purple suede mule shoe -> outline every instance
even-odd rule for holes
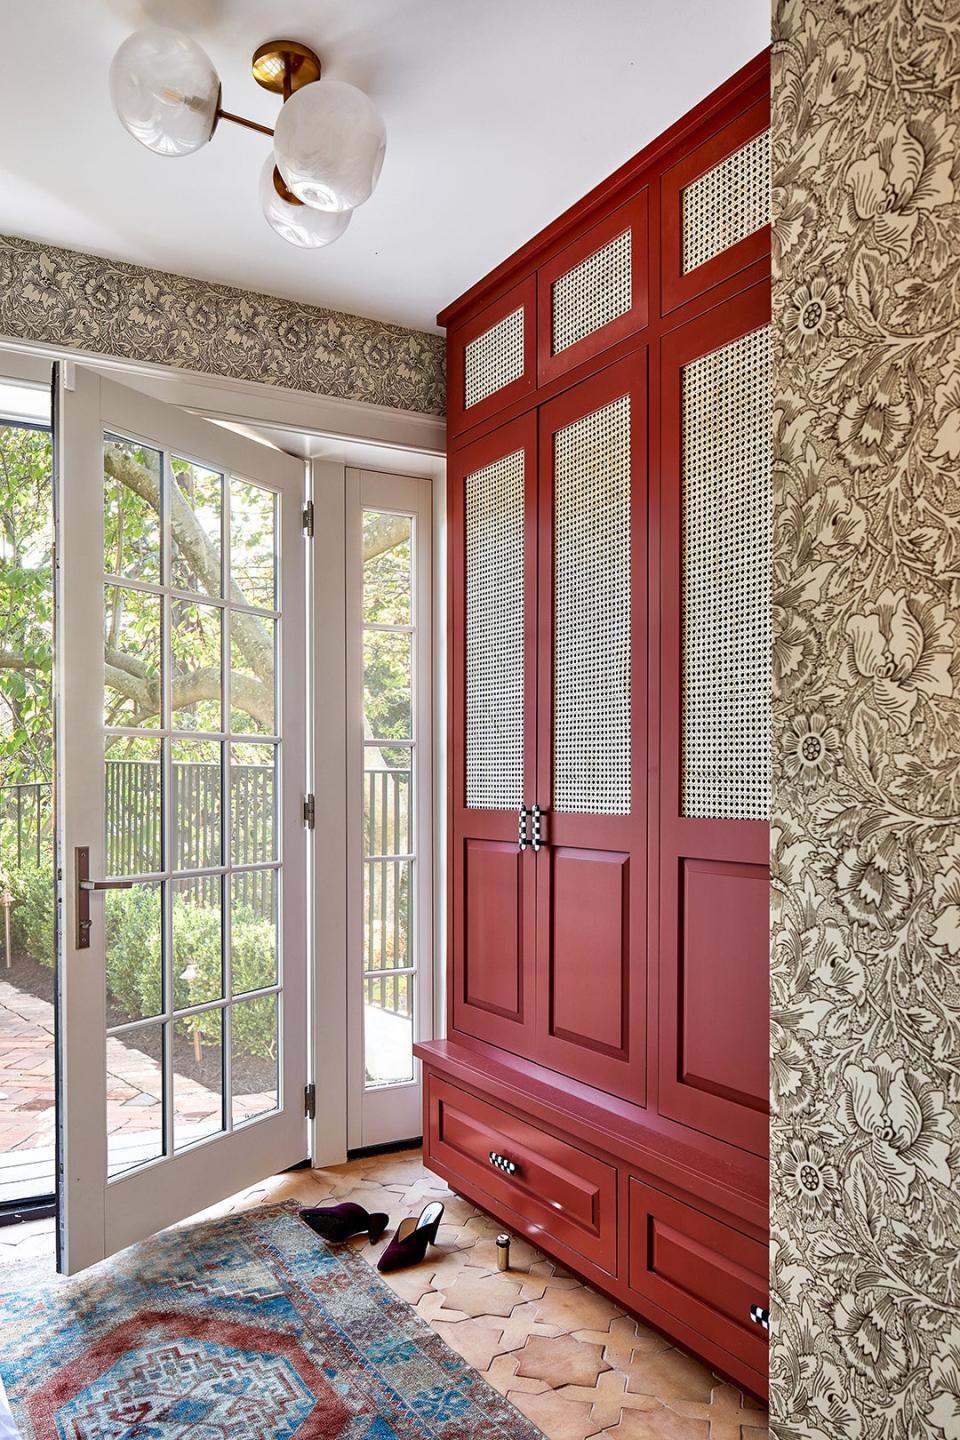
[[[403,1220],[378,1261],[378,1269],[382,1272],[391,1272],[419,1263],[424,1259],[428,1243],[435,1243],[444,1208],[441,1202],[433,1202],[426,1206],[418,1218],[410,1216]]]
[[[299,1213],[301,1219],[320,1236],[331,1242],[342,1242],[355,1235],[367,1232],[371,1243],[378,1241],[387,1226],[389,1217],[383,1213],[368,1213],[364,1207],[352,1202],[344,1202],[336,1205],[302,1208]]]

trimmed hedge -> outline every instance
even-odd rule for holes
[[[136,886],[128,891],[109,892],[105,898],[107,992],[128,1016],[155,1015],[160,1008],[160,887]],[[176,1004],[186,1006],[218,998],[222,993],[221,976],[222,960],[219,910],[183,893],[173,898],[173,967]],[[28,955],[51,968],[54,961],[54,910],[52,865],[33,866],[14,871],[9,879],[14,901],[11,911],[11,937],[14,954]],[[232,913],[231,950],[234,995],[271,984],[276,980],[276,946],[273,922],[249,908],[239,908]],[[233,1008],[232,1031],[235,1052],[271,1060],[277,1059],[276,1001],[270,997],[241,1003]],[[185,1020],[177,1027],[187,1034],[202,1026],[203,1016]]]

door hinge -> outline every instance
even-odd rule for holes
[[[304,1089],[304,1113],[307,1119],[314,1120],[316,1117],[316,1088],[315,1083],[311,1082],[306,1085]]]
[[[312,830],[315,826],[315,797],[313,793],[309,793],[304,797],[303,806],[303,823],[306,828]]]
[[[314,503],[311,499],[304,506],[302,512],[302,530],[305,537],[310,538],[314,537],[315,516]]]

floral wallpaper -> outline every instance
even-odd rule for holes
[[[960,1435],[960,142],[960,0],[779,0],[774,9],[773,136],[774,151],[775,739],[772,1126],[772,1425],[780,1440],[957,1440]]]
[[[442,415],[444,408],[443,337],[267,296],[10,237],[0,237],[0,336],[49,342],[142,362],[154,362],[236,379],[250,380],[411,411]]]

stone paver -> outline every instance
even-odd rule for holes
[[[0,1200],[22,1199],[54,1189],[54,1146],[56,1117],[54,1012],[51,1003],[18,989],[8,978],[0,978]],[[107,1039],[107,1110],[112,1152],[136,1158],[138,1142],[159,1130],[163,1075],[157,1061],[116,1037]],[[192,1079],[176,1076],[174,1087],[174,1125],[182,1143],[210,1132],[209,1117],[220,1112],[220,1096]],[[260,1093],[234,1097],[236,1113],[242,1116],[258,1114],[271,1105],[269,1097]]]

